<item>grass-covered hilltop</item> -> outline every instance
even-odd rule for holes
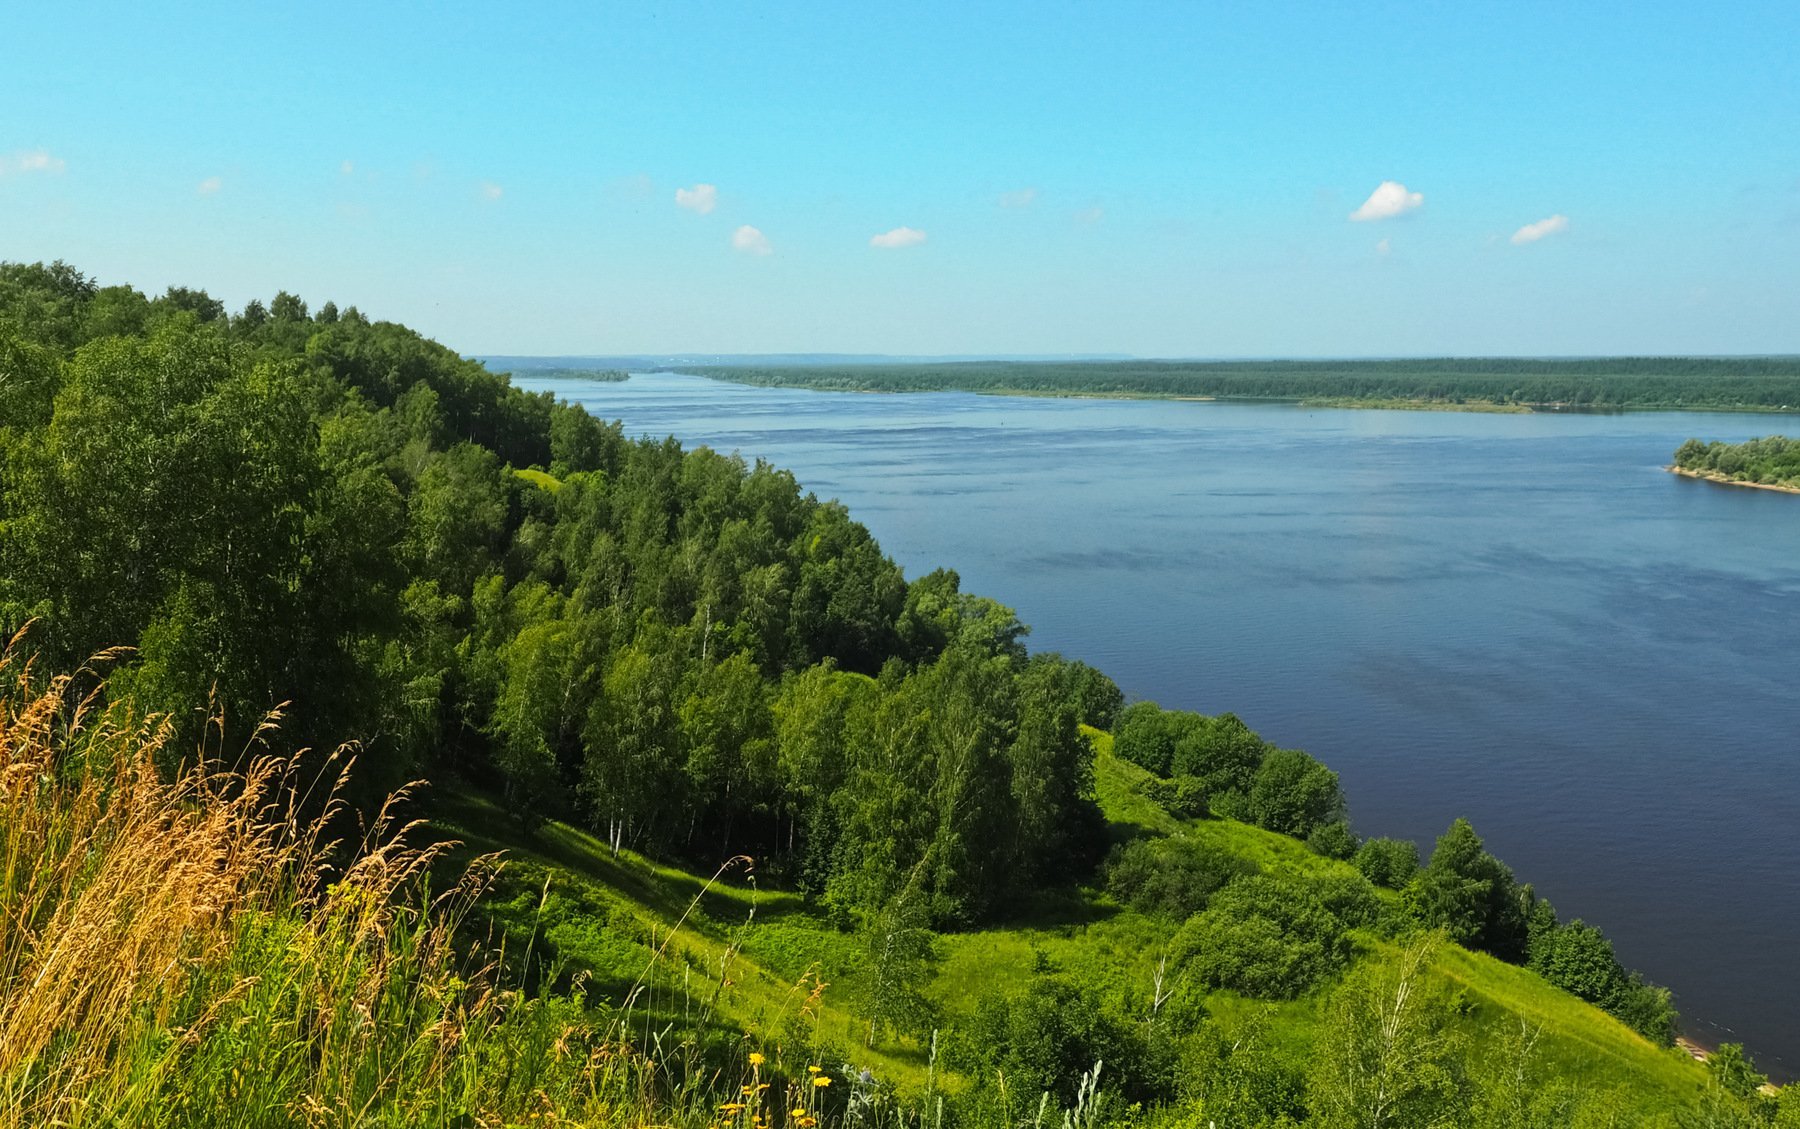
[[[1691,358],[1623,357],[1570,359],[1478,358],[1299,361],[977,361],[945,363],[689,366],[679,370],[738,383],[848,391],[905,392],[953,390],[991,394],[1225,399],[1299,402],[1324,406],[1510,411],[1663,409],[1800,412],[1800,357]]]
[[[1735,1045],[1699,1064],[1677,1047],[1670,996],[1621,967],[1600,929],[1558,915],[1457,820],[1424,859],[1410,842],[1356,836],[1335,773],[1302,751],[1275,747],[1240,721],[1130,703],[1100,670],[1025,646],[1026,626],[943,569],[909,580],[840,505],[803,494],[789,473],[670,441],[639,440],[393,324],[284,293],[231,313],[200,290],[103,287],[65,265],[0,265],[0,695],[0,1126],[675,1126],[684,1129],[1012,1126],[1800,1126],[1800,1089],[1772,1093]]]
[[[1736,444],[1689,439],[1676,450],[1671,469],[1690,476],[1732,484],[1764,487],[1791,492],[1800,493],[1800,440],[1779,436],[1769,436]]]

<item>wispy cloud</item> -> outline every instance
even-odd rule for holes
[[[1085,226],[1093,226],[1099,224],[1104,217],[1105,213],[1103,208],[1097,205],[1075,212],[1073,218],[1076,223]]]
[[[66,160],[53,155],[44,149],[18,151],[0,158],[0,175],[15,173],[26,174],[31,173],[62,174],[66,169]]]
[[[742,225],[733,232],[731,242],[734,249],[740,252],[753,255],[766,256],[772,254],[772,245],[766,236],[756,227],[749,225]]]
[[[1002,193],[998,199],[1001,207],[1011,209],[1020,209],[1028,207],[1034,202],[1038,194],[1038,190],[1034,187],[1025,187],[1020,189]]]
[[[344,159],[340,165],[340,174],[347,176],[352,175],[356,169],[353,161],[349,159]]]
[[[690,188],[677,188],[674,195],[676,204],[680,207],[703,215],[711,213],[716,207],[718,191],[715,185],[704,183],[699,183]]]
[[[1512,234],[1509,241],[1516,246],[1535,242],[1554,234],[1565,231],[1569,225],[1569,219],[1563,214],[1556,214],[1544,219],[1524,225]]]
[[[877,248],[896,249],[918,245],[926,241],[927,236],[924,231],[901,225],[889,231],[870,237],[870,245]]]
[[[1385,237],[1379,240],[1375,246],[1375,250],[1377,255],[1385,257],[1392,253],[1391,239]]]
[[[490,181],[481,181],[478,187],[478,191],[481,198],[487,201],[498,201],[504,196],[504,189],[499,185]]]
[[[196,187],[197,194],[204,196],[216,195],[223,187],[223,179],[218,176],[211,176],[200,181]]]
[[[1410,191],[1400,182],[1389,180],[1381,183],[1357,210],[1350,214],[1349,219],[1356,222],[1367,222],[1395,217],[1417,209],[1424,203],[1423,193]]]

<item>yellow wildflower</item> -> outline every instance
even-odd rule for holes
[[[821,1068],[817,1065],[809,1065],[807,1068],[808,1072],[815,1075],[821,1073]]]
[[[828,1076],[819,1075],[813,1078],[813,1085],[818,1088],[828,1087],[832,1081]]]
[[[765,1055],[759,1052],[751,1052],[748,1057],[748,1061],[753,1067],[762,1065],[766,1060]]]

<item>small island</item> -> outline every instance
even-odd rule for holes
[[[1769,436],[1736,444],[1689,439],[1676,450],[1670,471],[1679,475],[1727,484],[1800,494],[1800,440],[1781,436]]]

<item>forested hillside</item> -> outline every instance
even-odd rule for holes
[[[457,903],[457,943],[505,946],[482,978],[429,946],[397,955],[392,967],[449,995],[504,982],[568,1021],[560,1047],[651,1058],[632,1094],[569,1096],[592,1072],[542,1084],[548,1115],[809,1129],[820,1119],[899,1119],[1011,1125],[1062,1107],[1089,1121],[1221,1116],[1243,1124],[1623,1124],[1622,1118],[1775,1116],[1736,1076],[1712,1084],[1675,1050],[1669,996],[1622,969],[1598,929],[1558,918],[1458,821],[1423,864],[1410,843],[1356,839],[1335,774],[1302,751],[1277,748],[1236,720],[1130,705],[1101,671],[1024,647],[1027,630],[1005,605],[963,591],[951,570],[908,580],[843,506],[804,494],[787,472],[665,440],[637,439],[394,325],[285,293],[232,314],[201,291],[103,287],[65,265],[0,265],[0,628],[15,634],[8,718],[67,718],[85,679],[46,691],[44,679],[116,646],[90,711],[111,710],[98,744],[80,725],[14,720],[12,812],[3,841],[6,943],[0,947],[0,1097],[24,1103],[95,1021],[82,1005],[50,1016],[57,1037],[6,1043],[35,1016],[26,1007],[94,871],[77,863],[45,886],[21,860],[104,857],[116,829],[63,833],[109,803],[111,765],[144,762],[145,827],[175,826],[219,803],[218,858],[276,808],[279,842],[337,835],[347,811],[321,811],[300,788],[268,809],[239,807],[246,756],[356,743],[346,799],[369,819],[397,785],[431,780],[446,826],[524,858],[487,896]],[[131,997],[135,1026],[84,1069],[133,1078],[130,1055],[154,1043],[157,1085],[196,1109],[231,1064],[231,1042],[202,1038],[210,991],[225,1012],[257,994],[201,975],[219,960],[254,980],[258,936],[226,930],[190,954],[167,999]],[[254,909],[305,932],[339,912],[399,912],[428,856],[355,886],[314,887],[309,861],[349,866],[341,850],[280,854],[278,891],[245,878],[181,934]],[[298,1097],[333,1026],[290,1028],[294,1092],[269,1089],[253,1124],[361,1124],[352,1104],[312,1118]],[[430,1070],[510,1070],[529,1049],[496,1003],[478,1049],[430,1042]],[[507,1124],[535,1098],[443,1083],[433,1124]],[[698,875],[748,855],[757,884],[737,890],[759,932],[708,921]],[[738,957],[788,986],[783,1019],[730,1003]],[[763,1104],[763,1064],[792,1072],[800,1104]],[[425,1001],[406,995],[406,1038],[442,1039]],[[356,945],[408,936],[378,914]],[[61,1117],[88,1100],[75,1082],[68,1103],[15,1107]],[[400,917],[435,938],[443,907]],[[1485,1067],[1505,1034],[1513,1083]],[[700,956],[678,965],[670,947],[686,929]],[[718,961],[711,1000],[689,977]],[[211,1059],[182,1058],[186,1026]],[[665,992],[652,1023],[638,993]],[[194,770],[193,790],[155,793]],[[1443,978],[1469,967],[1463,996]]]
[[[1002,394],[1178,397],[1322,402],[1380,406],[1420,405],[1558,410],[1669,409],[1800,411],[1800,358],[1623,357],[1580,359],[1476,358],[1310,361],[1215,361],[989,362],[788,366],[698,366],[682,370],[738,383],[881,392],[956,390]]]

